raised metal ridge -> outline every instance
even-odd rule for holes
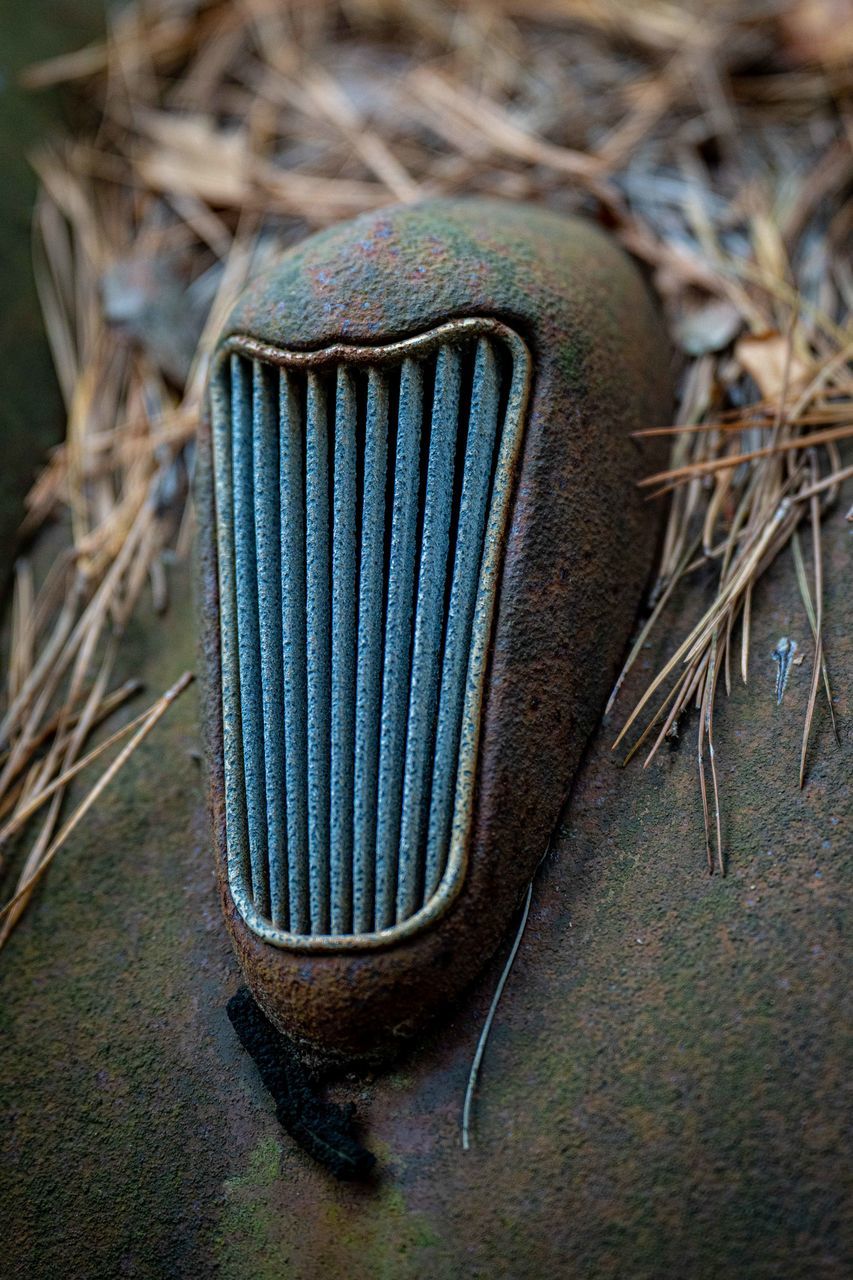
[[[227,339],[217,353],[211,384],[217,535],[228,880],[235,904],[251,930],[276,946],[316,951],[372,948],[409,936],[440,916],[461,888],[466,870],[486,665],[513,483],[521,447],[533,363],[520,335],[496,320],[468,317],[400,341],[370,347],[337,343],[319,351],[283,351],[238,334]]]

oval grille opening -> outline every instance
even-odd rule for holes
[[[496,321],[457,321],[420,337],[378,348],[337,347],[311,355],[276,350],[233,338],[219,357],[211,388],[219,573],[225,799],[229,883],[236,903],[250,927],[277,946],[372,945],[414,930],[449,903],[464,878],[485,672],[513,475],[519,455],[530,372],[530,357],[520,337]]]

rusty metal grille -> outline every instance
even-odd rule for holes
[[[516,334],[493,321],[466,320],[385,348],[334,348],[312,356],[277,351],[234,338],[218,360],[211,393],[217,516],[228,871],[232,895],[250,927],[276,945],[372,945],[419,926],[449,902],[464,877],[486,661],[514,468],[519,454],[530,369],[528,352]]]

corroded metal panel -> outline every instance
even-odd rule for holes
[[[524,205],[478,199],[434,201],[377,212],[312,237],[287,252],[248,288],[224,326],[214,363],[210,409],[201,433],[197,473],[211,813],[224,917],[252,991],[269,1017],[311,1056],[376,1060],[450,1006],[496,949],[548,843],[586,742],[601,713],[652,558],[656,520],[634,487],[648,463],[630,433],[670,415],[669,352],[658,314],[643,281],[616,244],[590,225]],[[274,582],[243,586],[240,565],[251,520],[263,547],[278,546],[281,636],[262,614],[275,607]],[[265,475],[235,508],[250,436],[254,471]],[[282,649],[281,694],[274,672],[265,683],[264,644]],[[269,804],[269,762],[283,786],[283,815]],[[263,720],[266,705],[283,705],[282,741]],[[275,513],[278,492],[279,543],[265,537]],[[279,441],[260,449],[255,427]],[[241,610],[253,615],[241,635]]]

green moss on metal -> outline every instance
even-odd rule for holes
[[[4,957],[0,1086],[5,1113],[1,1216],[22,1276],[158,1276],[416,1277],[577,1275],[587,1277],[746,1274],[761,1279],[843,1275],[839,1235],[840,1090],[845,1078],[841,910],[849,859],[850,781],[819,708],[813,762],[804,793],[794,786],[808,666],[795,669],[782,709],[775,706],[771,652],[780,631],[806,638],[792,567],[781,564],[756,600],[752,682],[722,707],[716,737],[731,870],[726,881],[706,876],[692,743],[646,771],[615,768],[609,749],[612,731],[599,735],[577,785],[561,838],[537,889],[528,929],[483,1063],[471,1153],[459,1146],[459,1115],[467,1072],[500,959],[467,1001],[393,1073],[339,1084],[337,1099],[354,1098],[382,1172],[375,1187],[336,1185],[283,1137],[253,1065],[234,1039],[223,1006],[238,980],[215,898],[192,700],[179,702],[66,848]],[[193,662],[194,637],[184,578],[177,577],[168,619],[144,618],[128,639],[127,671],[143,675],[153,695]],[[825,528],[828,661],[836,674],[851,657],[842,584],[845,530],[840,519]],[[850,692],[839,682],[837,714],[847,724]]]
[[[217,1268],[223,1276],[243,1279],[246,1275],[246,1257],[253,1257],[252,1276],[258,1280],[280,1280],[282,1273],[282,1261],[277,1245],[275,1196],[271,1193],[280,1174],[281,1146],[273,1134],[262,1138],[250,1153],[246,1171],[225,1180],[223,1188],[225,1204],[216,1240]]]

